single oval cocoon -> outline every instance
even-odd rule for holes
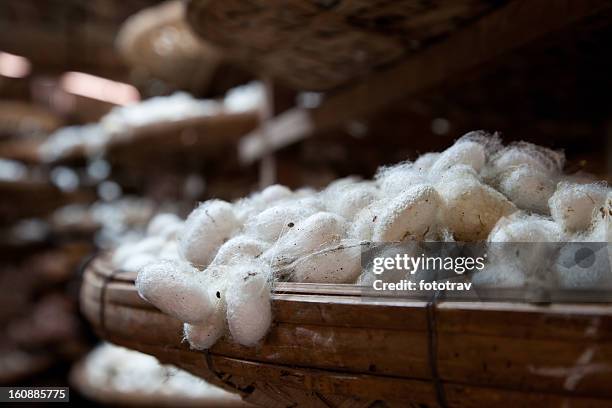
[[[296,224],[318,211],[310,207],[290,204],[281,204],[264,210],[246,222],[245,229],[245,234],[259,240],[270,242],[275,242],[284,234],[292,229]]]
[[[414,162],[412,167],[421,174],[427,174],[431,168],[439,158],[441,153],[434,152],[430,152],[422,155],[416,160]]]
[[[523,272],[513,264],[509,264],[503,261],[495,261],[488,264],[486,268],[473,274],[471,280],[475,287],[507,288],[523,288],[527,283],[527,278]]]
[[[358,242],[351,240],[347,240],[340,244],[305,256],[295,261],[291,266],[287,268],[293,281],[297,282],[312,283],[354,283],[361,273],[361,251],[362,245]]]
[[[573,232],[586,230],[591,223],[593,213],[595,209],[603,206],[608,190],[605,185],[595,183],[591,184],[578,184],[562,182],[557,185],[556,191],[549,200],[550,212],[554,220],[560,224],[565,229]]]
[[[337,189],[337,191],[329,192],[325,193],[326,206],[330,212],[337,214],[347,219],[352,219],[359,211],[367,206],[378,198],[378,190],[372,183],[360,182]]]
[[[225,329],[225,319],[226,313],[225,302],[223,305],[215,309],[204,323],[196,325],[185,323],[183,329],[184,337],[193,349],[200,350],[208,349],[213,346],[216,341],[223,336]]]
[[[220,246],[231,237],[240,226],[236,218],[231,205],[225,201],[217,200],[210,200],[202,204],[191,213],[187,219],[179,240],[179,251],[181,256],[195,266],[199,268],[203,268],[211,262]]]
[[[485,163],[486,157],[485,147],[481,144],[473,141],[460,139],[452,146],[440,154],[439,158],[437,160],[431,167],[429,173],[432,177],[436,177],[454,166],[462,164],[470,166],[477,172],[481,170]]]
[[[204,350],[208,349],[214,345],[218,339],[222,337],[224,330],[224,319],[220,323],[222,324],[208,322],[202,325],[192,325],[188,323],[184,323],[183,333],[184,337],[188,342],[191,348],[197,350]]]
[[[522,209],[543,213],[548,213],[548,201],[555,190],[555,182],[554,177],[528,165],[519,165],[502,174],[499,183],[499,190],[515,204]]]
[[[239,235],[229,240],[220,247],[211,265],[229,265],[233,263],[254,260],[260,257],[263,253],[270,245],[263,241],[244,235]]]
[[[114,265],[119,266],[123,265],[136,255],[155,255],[160,252],[166,243],[166,240],[161,237],[153,236],[151,237],[147,237],[139,241],[126,243],[117,248],[114,253],[112,259]]]
[[[319,212],[305,219],[297,224],[277,241],[264,255],[264,259],[268,260],[273,267],[289,264],[304,255],[312,253],[322,249],[331,243],[336,242],[345,237],[347,232],[348,226],[346,221],[343,217],[327,212]]]
[[[232,269],[230,279],[226,293],[227,319],[229,330],[234,340],[240,344],[247,346],[252,346],[258,343],[266,334],[272,322],[272,316],[270,300],[270,293],[271,289],[269,281],[271,274],[269,267],[258,263],[253,263],[246,265],[238,265]]]
[[[157,261],[156,257],[150,254],[140,253],[136,253],[131,256],[126,258],[118,265],[119,269],[124,271],[137,272],[145,266],[153,262]]]
[[[583,236],[583,241],[588,242],[612,242],[612,191],[607,196],[604,205],[594,209],[590,230]],[[612,251],[609,251],[610,265],[612,265]]]
[[[177,215],[170,213],[160,213],[153,217],[149,223],[147,229],[147,235],[152,236],[159,236],[166,239],[174,239],[182,227],[183,222]]]
[[[211,298],[206,288],[196,277],[197,270],[185,262],[177,261],[162,260],[147,265],[139,271],[136,281],[136,287],[140,296],[151,303],[162,311],[184,322],[196,324],[205,322],[215,308],[215,303]]]
[[[517,212],[507,217],[502,217],[490,233],[488,240],[490,242],[532,242],[536,243],[549,242],[559,242],[565,236],[559,225],[552,221],[537,216],[521,214]]]
[[[486,239],[492,229],[500,218],[516,211],[516,207],[499,192],[484,184],[474,177],[468,177],[465,173],[463,177],[450,177],[441,181],[436,187],[442,198],[440,217],[443,224],[452,230],[455,240],[462,241],[476,241]]]
[[[290,189],[285,186],[277,184],[274,184],[263,189],[259,195],[259,197],[264,203],[268,204],[284,199],[291,197],[293,193]]]
[[[525,142],[517,142],[501,150],[492,156],[491,162],[494,172],[501,172],[517,166],[526,165],[546,174],[556,174],[561,171],[565,162],[565,157],[563,153]]]
[[[373,233],[374,226],[379,214],[382,201],[375,201],[365,208],[358,212],[355,216],[350,228],[348,237],[362,241],[371,241]]]
[[[440,204],[440,197],[434,187],[430,185],[423,184],[412,187],[394,199],[380,211],[380,214],[374,223],[373,236],[373,241],[384,242],[400,241],[405,239],[418,240],[422,239],[429,229],[435,225],[438,211]]]
[[[180,260],[179,252],[178,247],[178,242],[176,241],[171,241],[166,243],[162,249],[159,254],[159,259],[176,260]]]
[[[408,162],[407,162],[392,166],[379,169],[375,177],[382,196],[387,197],[394,197],[402,193],[408,188],[412,186],[422,184],[426,182],[425,175],[416,169],[413,164]]]

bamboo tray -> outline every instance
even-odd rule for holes
[[[264,342],[256,347],[244,347],[224,338],[207,352],[192,351],[182,340],[182,323],[164,314],[140,298],[134,286],[135,273],[112,270],[106,257],[94,261],[85,272],[81,295],[81,309],[103,339],[156,356],[161,362],[174,364],[213,383],[241,393],[246,401],[263,406],[354,407],[387,406],[412,406],[429,407],[536,406],[609,407],[612,403],[612,305],[535,305],[504,303],[432,303],[388,298],[368,299],[360,297],[361,288],[350,285],[299,284],[277,284],[273,296],[274,324]]]
[[[278,78],[293,88],[320,91],[332,89],[376,69],[399,61],[489,12],[504,3],[482,0],[435,1],[337,0],[289,1],[247,0],[192,0],[189,4],[187,19],[197,33],[204,39],[220,47],[231,58],[250,68]]]
[[[191,31],[184,18],[185,8],[182,1],[172,0],[143,10],[130,17],[122,26],[117,36],[116,46],[124,59],[133,67],[149,73],[152,78],[158,77],[183,89],[188,89],[197,92],[207,88],[221,62],[221,54],[211,46],[197,38]]]

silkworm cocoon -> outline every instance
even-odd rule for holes
[[[475,287],[490,287],[494,289],[509,288],[523,288],[526,284],[526,278],[523,272],[513,264],[509,264],[502,261],[490,263],[485,269],[473,273],[471,280]]]
[[[270,245],[263,241],[244,235],[239,235],[229,240],[220,247],[211,265],[227,265],[241,261],[251,261],[258,258]]]
[[[458,139],[456,143],[459,143],[467,141],[474,142],[480,144],[485,149],[485,153],[489,155],[500,150],[503,145],[500,138],[498,133],[496,132],[492,134],[486,131],[480,130],[476,130],[467,133]]]
[[[185,262],[177,261],[162,260],[147,265],[139,271],[136,281],[136,287],[141,297],[148,301],[164,312],[184,322],[195,324],[202,324],[208,319],[215,308],[215,301],[211,297],[204,284],[196,276],[197,270]]]
[[[473,241],[482,240],[486,238],[497,221],[502,217],[516,211],[516,207],[500,193],[492,188],[482,183],[476,177],[469,177],[463,171],[461,177],[450,177],[450,172],[436,187],[442,198],[440,217],[441,222],[452,231],[455,238],[459,241]]]
[[[492,230],[488,238],[488,242],[530,242],[534,243],[551,242],[561,242],[566,236],[558,224],[553,221],[537,215],[528,215],[520,212],[516,212],[508,217],[502,217]]]
[[[517,211],[511,215],[500,219],[489,236],[488,252],[493,264],[502,264],[513,265],[521,271],[530,285],[549,287],[553,284],[553,280],[549,272],[552,268],[551,262],[556,256],[558,246],[550,243],[561,241],[566,237],[558,224],[553,221],[537,215],[528,215]]]
[[[412,168],[419,172],[421,174],[427,174],[436,161],[439,159],[441,153],[431,152],[422,155],[414,162]]]
[[[338,215],[327,212],[319,212],[303,220],[297,224],[278,240],[276,244],[269,249],[264,255],[264,259],[268,260],[273,267],[289,264],[304,255],[312,253],[325,248],[328,245],[338,241],[346,236],[348,226],[346,220]]]
[[[352,240],[346,240],[339,244],[305,256],[296,260],[287,269],[293,281],[299,282],[322,283],[353,283],[357,279],[361,272],[361,250],[362,246],[359,242]]]
[[[400,241],[405,239],[418,240],[422,239],[429,229],[435,224],[440,203],[440,198],[433,186],[424,184],[411,187],[391,201],[388,205],[382,208],[378,217],[374,223],[373,233],[372,237],[374,241],[383,242]]]
[[[556,174],[560,172],[565,162],[565,157],[563,153],[525,142],[517,142],[501,150],[492,157],[491,162],[495,172],[500,172],[516,166],[527,165],[544,173],[549,174]]]
[[[116,266],[124,265],[127,260],[132,257],[140,254],[145,255],[156,255],[163,248],[167,241],[163,237],[151,236],[153,237],[148,237],[136,242],[132,242],[126,243],[117,248],[113,255],[112,261]]]
[[[430,176],[435,177],[446,171],[452,167],[461,164],[471,166],[477,173],[484,166],[486,158],[485,148],[482,144],[469,140],[462,140],[460,139],[452,146],[440,154],[439,158],[436,161],[431,167],[429,171]]]
[[[177,233],[182,227],[183,222],[177,215],[170,213],[161,213],[152,218],[148,225],[147,230],[147,235],[152,236],[160,236],[167,239],[171,239],[175,238]]]
[[[312,188],[308,187],[305,187],[295,190],[294,194],[295,198],[299,199],[301,198],[312,197],[318,192]]]
[[[335,213],[349,220],[353,218],[358,212],[378,198],[378,191],[376,187],[369,183],[363,182],[349,185],[343,187],[335,190],[326,192],[325,196],[326,206],[330,212]]]
[[[176,241],[170,241],[164,245],[159,254],[159,259],[178,260],[180,259],[179,254],[178,246],[178,242]]]
[[[499,190],[515,204],[522,209],[543,213],[548,213],[548,201],[554,192],[556,187],[554,177],[530,166],[522,164],[512,168],[500,176],[499,185]]]
[[[245,234],[257,239],[269,242],[275,242],[284,234],[292,229],[299,222],[317,212],[313,207],[291,204],[280,204],[263,211],[249,220],[245,226]]]
[[[123,261],[118,265],[117,265],[120,270],[124,271],[137,272],[144,267],[149,264],[158,261],[156,257],[150,254],[136,253],[131,256],[123,259]]]
[[[584,238],[584,241],[589,242],[612,242],[612,192],[609,192],[603,205],[594,209],[592,219],[590,230],[589,230]],[[612,251],[609,251],[610,263],[612,266]]]
[[[402,193],[408,188],[415,185],[421,184],[426,182],[425,176],[415,168],[412,163],[406,162],[393,166],[380,168],[375,177],[382,195],[386,197],[394,197]]]
[[[220,299],[220,292],[216,292],[219,296],[216,303],[216,307],[204,323],[196,325],[185,323],[183,329],[184,337],[189,343],[192,349],[201,350],[210,348],[217,340],[223,336],[226,325],[226,305],[225,301]]]
[[[597,208],[603,206],[606,196],[608,190],[606,186],[601,184],[575,184],[562,182],[557,185],[556,191],[549,200],[550,212],[554,220],[560,224],[565,229],[572,232],[584,230],[588,228],[591,222],[593,211]]]
[[[259,195],[259,197],[264,203],[269,204],[276,202],[280,200],[288,198],[292,196],[292,191],[288,188],[282,185],[277,184],[266,187]]]
[[[184,227],[179,240],[179,251],[181,256],[195,266],[201,268],[206,266],[211,262],[220,246],[231,237],[240,226],[238,221],[235,216],[232,206],[227,202],[219,200],[210,200],[202,204],[191,213],[185,222]]]
[[[222,319],[219,321],[208,321],[204,324],[200,325],[192,325],[188,323],[185,323],[183,329],[183,333],[185,340],[187,340],[191,348],[197,350],[206,350],[213,346],[219,338],[223,336],[225,325],[224,327],[225,320],[222,314]]]
[[[378,201],[375,201],[357,213],[352,221],[348,235],[351,238],[362,241],[371,241],[373,233],[374,226],[378,216],[382,202]]]
[[[266,334],[272,321],[270,298],[271,289],[270,284],[271,271],[267,266],[261,263],[250,263],[246,265],[238,265],[232,268],[226,293],[227,319],[229,330],[234,340],[245,346],[252,346],[259,342]]]

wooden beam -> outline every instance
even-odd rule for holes
[[[334,92],[314,109],[296,108],[287,111],[244,137],[239,146],[239,154],[244,164],[257,160],[270,150],[276,150],[301,140],[317,132],[337,127],[352,119],[369,115],[405,97],[416,94],[491,61],[503,54],[544,36],[551,34],[612,7],[612,2],[604,0],[566,0],[553,2],[544,0],[515,0],[498,10],[482,18],[466,28],[451,35],[448,39],[421,52],[399,64],[382,71],[375,72],[354,85]],[[266,144],[262,143],[261,132],[266,132]]]

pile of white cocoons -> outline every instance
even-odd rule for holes
[[[362,283],[361,248],[371,242],[402,241],[468,241],[503,240],[539,241],[576,240],[609,241],[611,196],[606,184],[577,182],[562,173],[564,153],[521,142],[504,147],[498,137],[480,131],[468,133],[443,152],[426,154],[413,161],[379,169],[373,180],[346,178],[335,181],[319,192],[309,189],[292,190],[278,184],[232,203],[214,199],[202,203],[182,222],[163,214],[152,220],[146,240],[115,251],[115,261],[122,269],[139,271],[136,283],[140,295],[164,312],[184,322],[184,336],[193,349],[207,349],[225,334],[244,346],[255,346],[266,334],[272,322],[270,298],[273,283],[280,280],[323,283]]]

